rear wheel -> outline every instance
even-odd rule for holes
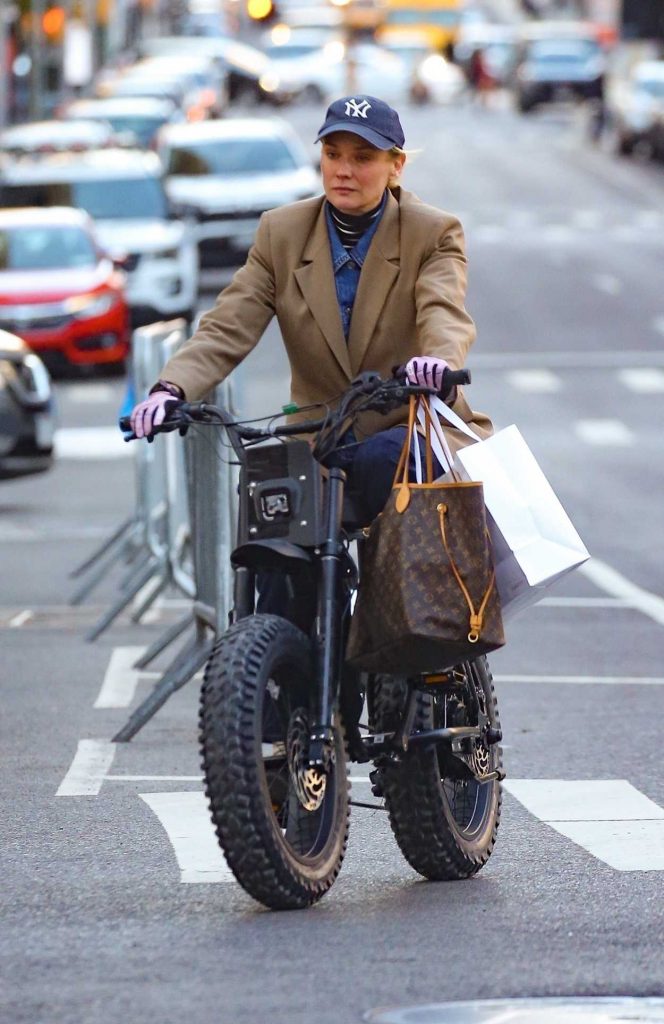
[[[206,789],[214,825],[227,860],[238,881],[253,898],[273,909],[298,909],[314,903],[326,893],[338,875],[346,848],[349,820],[349,804],[343,731],[337,716],[333,754],[326,772],[309,767],[307,755],[311,720],[310,701],[315,692],[310,640],[287,620],[271,615],[256,615],[239,621],[219,638],[206,669],[201,695],[200,740]]]
[[[467,768],[471,765],[476,774],[487,774],[501,766],[501,752],[498,744],[488,745],[480,740],[464,740],[464,764],[451,755],[449,745],[441,742],[412,747],[400,762],[381,765],[377,780],[384,794],[392,828],[402,853],[415,870],[431,880],[465,879],[480,870],[487,861],[494,847],[499,822],[502,795],[499,781],[478,782]],[[418,691],[415,726],[418,730],[477,724],[477,707],[493,729],[499,729],[498,710],[491,675],[485,657],[459,667],[454,685],[447,687],[431,688],[431,692]],[[398,677],[378,676],[374,680],[370,721],[375,732],[390,732],[398,728],[408,694],[407,680]]]

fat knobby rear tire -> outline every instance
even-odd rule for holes
[[[262,751],[266,729],[282,751],[287,743],[288,715],[301,708],[306,712],[314,690],[311,644],[305,635],[285,619],[271,615],[255,615],[235,623],[219,638],[206,668],[200,703],[200,744],[206,792],[220,845],[237,880],[252,897],[271,909],[300,909],[315,903],[328,891],[338,874],[346,850],[349,823],[349,800],[343,731],[337,716],[334,760],[327,774],[325,793],[319,809],[307,812],[299,802],[284,755],[278,771],[268,778]],[[278,773],[282,799],[276,800],[274,782]]]
[[[502,795],[499,781],[491,781],[478,785],[472,780],[452,779],[442,751],[433,745],[425,747],[413,747],[401,762],[380,767],[380,780],[395,838],[405,858],[418,873],[431,880],[453,880],[467,878],[483,868],[493,850],[500,818]],[[393,731],[399,724],[407,693],[406,679],[377,675],[372,694],[372,727],[376,732]],[[499,727],[498,711],[491,675],[485,657],[472,663],[478,685],[484,695],[486,710],[493,726]],[[442,727],[432,694],[420,691],[417,696],[416,730]],[[497,768],[501,761],[500,748],[490,747],[491,768]],[[455,806],[457,786],[460,792],[459,807]]]

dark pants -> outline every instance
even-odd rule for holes
[[[360,525],[369,525],[382,510],[390,493],[406,434],[406,426],[397,426],[373,435],[358,443],[350,430],[344,437],[340,449],[327,460],[326,466],[342,468],[347,474],[346,492],[350,497]],[[259,573],[257,611],[281,615],[293,622],[307,633],[310,629],[316,612],[315,585],[272,571]],[[416,475],[412,450],[409,461],[409,474],[412,479]],[[434,458],[434,476],[439,476],[442,470]],[[424,439],[418,435],[421,451],[424,446]]]

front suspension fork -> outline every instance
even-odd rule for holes
[[[339,693],[342,656],[343,628],[343,602],[341,581],[345,555],[344,547],[340,539],[341,531],[344,490],[346,475],[342,469],[331,468],[327,482],[325,540],[320,546],[318,604],[315,637],[315,665],[318,697],[315,723],[311,728],[309,752],[309,765],[328,767],[334,748],[333,711]]]

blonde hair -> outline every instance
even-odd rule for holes
[[[409,151],[397,146],[393,146],[387,151],[388,155],[394,158],[401,156],[405,158],[402,167],[404,166],[409,155]],[[388,188],[393,189],[399,187],[400,181],[400,173],[398,174],[392,174],[388,180]]]

